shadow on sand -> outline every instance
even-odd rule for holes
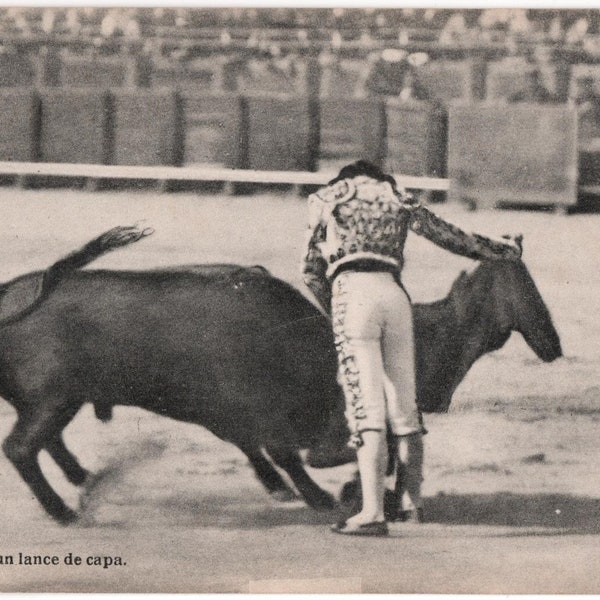
[[[515,528],[509,532],[503,532],[497,535],[592,535],[600,533],[600,498],[550,494],[531,494],[494,493],[496,494],[468,495],[441,494],[423,499],[426,524],[454,526],[482,526]],[[147,498],[138,504],[118,507],[119,519],[110,523],[95,522],[94,526],[106,526],[127,527],[130,522],[151,521],[156,525],[196,527],[213,527],[225,529],[267,529],[285,526],[301,525],[318,526],[331,524],[349,514],[347,509],[318,512],[309,508],[302,501],[280,504],[263,496],[260,492],[243,496],[200,495],[194,496],[188,492],[151,499]]]
[[[267,494],[258,484],[251,487],[243,485],[216,492],[209,479],[196,486],[188,478],[185,488],[166,484],[143,487],[126,479],[132,465],[162,456],[164,443],[154,441],[138,444],[131,452],[132,456],[122,456],[86,482],[81,498],[79,526],[128,528],[133,523],[145,522],[159,525],[235,529],[266,529],[284,526],[303,525],[315,526],[328,525],[348,516],[359,509],[360,493],[356,488],[356,480],[347,483],[342,492],[342,502],[336,510],[319,512],[310,508],[301,500],[278,502]],[[518,494],[507,492],[484,494],[449,494],[441,492],[437,495],[424,498],[425,523],[445,526],[480,526],[509,528],[511,532],[500,535],[589,535],[600,534],[600,498],[562,494]],[[386,496],[386,514],[395,514],[395,495],[390,490]]]
[[[522,528],[546,528],[560,530],[560,534],[600,534],[600,499],[582,496],[575,496],[560,494],[530,494],[497,493],[493,494],[468,494],[464,495],[442,494],[424,499],[424,509],[427,522],[450,525],[470,525],[503,526]]]

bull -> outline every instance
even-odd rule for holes
[[[91,403],[99,420],[110,420],[114,405],[135,406],[175,419],[202,425],[218,437],[234,444],[247,456],[263,486],[275,496],[285,497],[292,493],[272,463],[284,469],[309,506],[319,510],[333,508],[335,500],[306,473],[298,449],[309,448],[309,464],[326,467],[353,459],[352,453],[339,451],[347,436],[342,395],[336,380],[337,363],[330,324],[327,317],[296,289],[260,268],[223,264],[144,271],[80,270],[102,254],[143,238],[148,232],[130,228],[115,228],[43,271],[25,275],[0,286],[0,395],[17,409],[17,422],[3,444],[4,452],[48,514],[63,524],[78,518],[46,481],[38,462],[39,452],[45,448],[72,484],[82,485],[90,475],[65,446],[61,433],[85,403]],[[535,353],[546,362],[561,356],[560,342],[548,311],[523,262],[482,263],[472,275],[462,274],[445,300],[415,306],[419,403],[424,412],[447,410],[454,390],[478,356],[502,346],[514,329],[521,332]]]

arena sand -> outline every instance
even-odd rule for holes
[[[533,211],[466,211],[454,205],[433,205],[435,211],[466,229],[486,234],[524,233],[524,258],[552,314],[562,340],[565,357],[551,364],[541,363],[516,333],[503,349],[479,360],[455,394],[449,414],[427,416],[425,506],[428,522],[423,525],[393,525],[390,539],[358,539],[332,535],[327,528],[337,515],[312,511],[301,502],[277,504],[261,489],[241,452],[199,427],[171,421],[137,409],[116,408],[114,420],[106,426],[95,420],[87,405],[66,430],[66,442],[86,467],[98,473],[95,484],[81,497],[46,455],[41,455],[43,467],[54,486],[73,507],[81,506],[81,524],[64,528],[49,520],[4,456],[0,456],[0,557],[37,554],[59,556],[61,566],[0,565],[0,592],[167,592],[332,591],[406,593],[600,593],[600,444],[597,437],[600,415],[600,252],[598,215],[562,215]],[[45,266],[111,226],[138,222],[157,230],[151,238],[97,261],[94,267],[132,269],[215,261],[262,265],[300,288],[298,260],[304,239],[305,211],[303,200],[285,193],[235,197],[141,191],[89,193],[70,190],[26,191],[4,187],[1,194],[0,281]],[[461,269],[472,269],[476,263],[451,255],[412,234],[409,239],[404,280],[415,301],[430,301],[444,296]],[[352,465],[311,473],[323,486],[336,494],[354,471]],[[5,438],[15,420],[14,410],[3,400],[0,404],[0,437]],[[64,565],[64,556],[82,556],[82,565]],[[106,556],[126,563],[105,568]]]

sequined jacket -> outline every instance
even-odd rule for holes
[[[518,259],[521,254],[520,248],[512,243],[498,241],[476,234],[468,234],[437,216],[403,192],[395,193],[389,182],[381,182],[366,176],[359,176],[352,179],[345,179],[324,188],[309,196],[309,224],[307,246],[302,268],[304,282],[311,290],[327,313],[330,308],[331,289],[330,280],[341,265],[360,259],[371,259],[395,266],[400,271],[402,267],[404,246],[409,229],[425,237],[439,246],[454,253],[477,260],[509,258]]]

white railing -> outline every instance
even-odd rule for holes
[[[204,167],[139,166],[106,165],[92,164],[0,161],[0,175],[21,176],[44,176],[77,177],[95,179],[145,179],[163,181],[206,181],[275,184],[306,185],[324,185],[337,174],[329,172],[277,171]],[[399,186],[412,189],[445,191],[449,189],[449,180],[440,178],[394,175]]]

